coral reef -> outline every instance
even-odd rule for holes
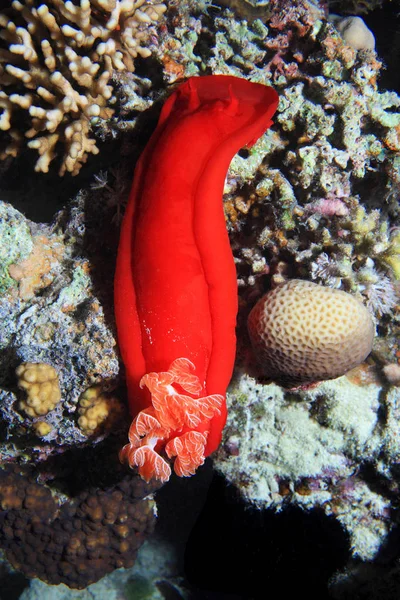
[[[63,583],[72,588],[83,588],[117,568],[133,566],[138,549],[155,525],[154,503],[148,496],[151,489],[138,478],[129,476],[110,488],[84,491],[74,499],[62,503],[53,497],[49,488],[36,482],[25,475],[11,470],[0,472],[0,545],[5,549],[7,558],[13,566],[29,577],[36,577],[55,585]]]
[[[172,1],[167,16],[167,31],[162,33],[156,55],[164,66],[164,75],[170,84],[186,76],[211,72],[231,74],[274,85],[281,95],[274,126],[251,149],[240,152],[231,163],[225,186],[225,211],[237,268],[240,298],[239,325],[239,355],[246,353],[247,339],[244,328],[250,308],[270,287],[293,278],[306,279],[348,292],[361,299],[373,315],[381,335],[374,343],[382,362],[396,362],[396,342],[400,329],[399,300],[399,253],[398,230],[400,179],[400,99],[394,92],[378,90],[381,63],[373,51],[357,51],[346,43],[316,4],[301,0],[291,3],[290,11],[283,0],[275,3],[268,19],[241,20],[234,10],[208,6],[207,11],[178,10]]]
[[[150,41],[139,42],[153,53],[149,65],[130,74],[127,68],[131,55],[123,45],[100,54],[101,39],[85,47],[89,62],[85,61],[68,27],[52,39],[50,26],[43,24],[43,48],[37,52],[37,33],[31,32],[22,5],[39,10],[37,1],[17,2],[1,22],[0,76],[4,79],[0,116],[5,140],[3,159],[20,153],[25,143],[23,132],[33,130],[34,138],[25,138],[43,152],[36,167],[46,170],[55,151],[61,162],[61,172],[77,172],[89,152],[96,152],[95,134],[105,141],[137,127],[139,135],[123,137],[119,153],[97,156],[98,172],[93,183],[47,225],[32,223],[8,203],[0,203],[0,322],[0,405],[4,436],[0,447],[4,462],[30,463],[47,478],[63,479],[65,467],[51,461],[64,456],[75,476],[82,476],[81,457],[93,450],[92,465],[105,464],[98,448],[121,426],[110,414],[98,428],[79,427],[80,410],[93,409],[96,424],[106,411],[104,402],[80,407],[80,400],[87,389],[101,384],[101,394],[115,393],[120,371],[112,321],[112,279],[120,211],[130,185],[132,167],[154,124],[157,108],[142,114],[157,99],[164,100],[171,85],[191,75],[226,73],[273,85],[281,96],[274,126],[250,149],[242,150],[232,162],[226,182],[224,207],[237,267],[240,301],[238,324],[238,369],[229,394],[229,422],[216,466],[254,506],[282,508],[293,503],[307,509],[318,507],[337,518],[350,535],[353,556],[372,561],[393,527],[398,495],[399,428],[400,242],[398,225],[400,184],[400,97],[378,86],[382,65],[375,51],[349,47],[316,2],[276,0],[265,6],[244,2],[168,2],[167,18],[142,22],[139,28]],[[250,370],[246,324],[249,311],[270,288],[295,277],[352,293],[373,313],[377,332],[369,365],[310,390],[284,391],[281,387],[256,381],[257,369]],[[57,369],[63,401],[46,415],[30,418],[21,410],[15,370],[22,362],[43,362]],[[82,514],[96,533],[93,547],[108,556],[113,569],[117,563],[103,543],[121,538],[97,528],[81,494],[58,507],[47,491],[40,491],[43,508],[48,507],[59,536],[66,544]],[[15,563],[32,569],[34,525],[29,510],[21,506],[10,491],[1,518],[26,526],[27,554],[22,556],[20,530],[0,528],[2,539]],[[19,77],[5,68],[9,63],[31,75],[24,53],[30,44],[26,31],[30,34],[44,80],[28,90]],[[89,20],[102,17],[101,28],[111,16],[104,2],[97,2]],[[121,23],[113,22],[104,45],[121,42]],[[72,575],[61,573],[58,561],[51,563],[52,572],[85,583],[90,579],[75,569]],[[70,84],[77,108],[65,106],[68,100],[56,71]],[[94,484],[102,489],[94,503],[100,515],[107,494],[98,473]],[[49,574],[37,554],[36,573],[50,581]],[[86,1],[63,5],[80,16]],[[90,556],[79,535],[73,541],[86,560]],[[375,0],[353,1],[351,14],[358,14],[353,5],[373,7]],[[57,66],[43,63],[51,45]],[[32,27],[42,21],[43,9],[32,16]],[[49,15],[58,11],[59,2],[47,3]],[[58,109],[64,113],[54,132],[46,127],[57,122]],[[78,24],[66,17],[61,22],[76,31]],[[27,485],[13,473],[23,496]],[[127,169],[119,166],[128,152]],[[119,51],[122,64],[112,62]],[[48,109],[49,118],[35,108]],[[71,509],[74,518],[63,520]],[[17,21],[18,33],[9,23]]]
[[[225,212],[237,267],[240,298],[238,324],[238,369],[232,384],[224,448],[218,454],[217,467],[244,497],[259,507],[274,506],[279,509],[292,502],[306,508],[319,506],[328,514],[335,515],[350,534],[353,554],[364,559],[374,557],[394,524],[389,512],[396,505],[395,494],[398,484],[394,466],[398,456],[396,420],[391,416],[397,413],[398,389],[384,377],[383,366],[399,363],[399,266],[398,231],[400,180],[400,98],[393,92],[379,90],[380,60],[374,51],[351,48],[314,2],[278,0],[268,6],[268,18],[243,20],[236,3],[224,2],[201,11],[179,9],[172,1],[156,55],[164,66],[164,76],[170,84],[193,74],[224,73],[274,85],[281,96],[275,124],[252,149],[241,151],[231,163],[225,186]],[[320,384],[315,390],[288,392],[273,384],[263,385],[247,374],[262,375],[250,365],[246,320],[251,308],[272,286],[295,278],[310,280],[351,293],[368,307],[378,328],[369,368],[364,365],[345,377]],[[371,473],[359,468],[368,461]],[[387,423],[382,415],[391,414]]]
[[[47,173],[51,162],[59,153],[59,146],[64,148],[59,173],[76,175],[90,154],[97,154],[99,150],[93,135],[93,123],[110,118],[114,113],[115,96],[113,77],[115,73],[134,70],[134,60],[137,56],[146,57],[150,55],[149,40],[154,33],[153,27],[166,9],[166,5],[148,0],[82,0],[79,5],[58,0],[43,5],[37,0],[16,0],[7,12],[0,15],[0,36],[4,46],[0,51],[0,74],[3,86],[0,92],[0,130],[6,133],[0,154],[0,159],[17,156],[24,148],[25,144],[39,153],[34,170]]]
[[[16,369],[16,373],[18,380],[18,387],[26,392],[27,398],[20,401],[19,408],[31,417],[43,416],[55,408],[61,399],[61,393],[59,384],[57,371],[51,365],[44,363],[31,363],[23,363]]]
[[[251,311],[248,320],[248,330],[255,355],[261,366],[264,374],[288,386],[313,383],[338,377],[362,362],[371,351],[375,328],[370,314],[361,302],[346,292],[317,285],[311,282],[300,280],[292,280],[287,283],[282,284],[262,297]]]
[[[207,14],[174,14],[172,6],[168,23],[169,35],[161,36],[157,56],[182,66],[180,72],[166,68],[165,75],[171,83],[185,76],[210,72],[231,74],[274,85],[281,96],[274,127],[253,148],[236,156],[230,167],[226,183],[225,210],[236,257],[240,286],[245,297],[259,295],[264,275],[270,275],[276,283],[289,277],[309,279],[353,293],[361,294],[379,320],[396,308],[399,253],[396,225],[399,214],[398,201],[400,186],[400,98],[393,92],[381,92],[377,85],[381,64],[373,51],[357,51],[347,45],[315,5],[299,0],[286,10],[284,1],[277,2],[267,24],[258,19],[251,22],[240,21],[230,9],[210,9]]]

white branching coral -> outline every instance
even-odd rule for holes
[[[92,119],[98,117],[105,119],[112,117],[114,100],[111,79],[117,71],[134,70],[134,60],[137,56],[148,57],[151,52],[146,45],[156,23],[167,8],[154,0],[81,0],[79,5],[70,1],[54,0],[42,4],[39,0],[14,0],[7,14],[0,14],[0,78],[2,85],[0,92],[0,130],[7,132],[9,138],[0,148],[0,160],[18,155],[28,138],[27,146],[36,150],[40,154],[35,166],[35,171],[48,172],[50,163],[64,146],[60,175],[69,172],[76,176],[89,153],[98,154],[98,149],[90,131]]]

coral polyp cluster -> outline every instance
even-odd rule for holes
[[[123,413],[122,406],[119,400],[114,396],[108,396],[103,393],[100,386],[92,386],[86,390],[80,397],[79,402],[78,414],[80,415],[78,419],[78,426],[86,436],[90,436],[97,432],[103,428],[111,428]]]

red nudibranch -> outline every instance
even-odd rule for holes
[[[115,278],[115,312],[119,346],[125,367],[130,409],[134,419],[129,431],[129,443],[121,450],[120,457],[139,469],[140,475],[148,482],[152,477],[166,482],[172,473],[168,459],[174,458],[174,471],[181,476],[190,476],[219,445],[226,418],[225,393],[233,371],[236,341],[237,288],[235,267],[226,229],[222,201],[224,182],[231,158],[242,147],[252,145],[269,127],[278,102],[277,93],[270,87],[231,76],[213,75],[191,78],[176,88],[163,106],[158,124],[136,167],[132,190],[122,226]]]

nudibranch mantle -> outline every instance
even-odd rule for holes
[[[172,474],[169,459],[174,458],[174,471],[181,476],[190,476],[219,445],[226,418],[225,393],[233,371],[236,342],[237,287],[235,267],[225,224],[222,199],[225,178],[231,159],[241,147],[251,145],[269,128],[279,98],[273,88],[231,76],[213,75],[191,78],[177,87],[164,104],[157,126],[137,164],[131,193],[121,230],[115,278],[115,312],[119,347],[125,367],[130,409],[134,419],[129,431],[129,443],[121,450],[121,459],[138,468],[141,476],[148,481],[153,477],[166,482]]]

